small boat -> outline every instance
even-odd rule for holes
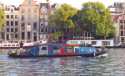
[[[34,46],[27,48],[20,47],[22,48],[14,50],[13,50],[8,53],[9,56],[12,57],[16,57],[14,58],[20,57],[18,58],[33,57],[65,57],[76,56],[89,57],[93,57],[101,55],[106,53],[105,49],[103,48],[97,48],[89,46],[72,46],[68,45],[56,44],[45,44],[47,45],[42,45]]]

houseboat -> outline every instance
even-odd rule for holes
[[[77,40],[71,39],[73,40],[67,40],[66,44],[71,44],[72,46],[72,44],[76,45],[85,44],[89,44],[93,46],[94,47],[104,47],[102,46],[109,47],[114,47],[115,45],[114,40],[113,39],[107,40]]]

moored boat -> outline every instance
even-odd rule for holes
[[[34,46],[26,48],[21,47],[20,49],[13,50],[8,53],[9,56],[12,57],[18,57],[22,58],[27,57],[63,57],[76,56],[89,57],[93,57],[101,55],[105,53],[106,53],[105,49],[101,48],[97,48],[89,46],[84,46],[78,45],[80,46],[72,45],[56,44],[46,44],[42,45]]]

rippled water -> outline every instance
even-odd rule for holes
[[[16,59],[12,58],[10,58],[5,54],[3,55],[2,53],[0,56],[0,76],[125,76],[125,50],[123,49],[109,49],[108,56],[109,57],[103,58],[89,58],[77,57],[59,58],[25,58],[21,59],[17,58]]]

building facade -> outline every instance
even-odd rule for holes
[[[115,4],[109,7],[109,8],[111,12],[113,23],[114,21],[114,25],[116,29],[116,34],[115,32],[116,36],[115,37],[116,41],[115,39],[116,42],[121,44],[125,44],[125,3],[121,2],[115,2],[117,3],[113,3]]]
[[[42,11],[38,14],[40,14],[39,23],[40,21],[40,30],[39,28],[40,36],[40,40],[44,40],[48,38],[48,29],[49,31],[48,24],[48,16],[50,13],[51,12],[50,5],[49,3],[40,3],[40,9],[38,10]]]
[[[12,6],[5,6],[4,10],[5,12],[5,20],[6,20],[3,28],[1,33],[1,37],[2,41],[14,41],[18,40],[19,36],[18,37],[19,31],[19,19],[18,15],[19,17],[18,12],[18,8],[14,7],[16,6],[10,5]]]
[[[19,28],[20,34],[20,40],[31,42],[31,41],[35,41],[39,40],[39,30],[38,32],[39,28],[39,7],[38,3],[37,5],[35,1],[31,0],[24,0],[24,1],[19,7],[19,24],[20,30]]]
[[[32,0],[25,0],[18,6],[20,7],[16,7],[12,5],[8,6],[4,6],[5,16],[5,25],[1,32],[1,41],[16,42],[20,41],[27,42],[42,41],[43,39],[47,40],[48,34],[47,35],[48,27],[47,29],[48,25],[48,15],[51,11],[50,12],[51,7],[48,1],[44,3],[37,3],[36,1]]]

